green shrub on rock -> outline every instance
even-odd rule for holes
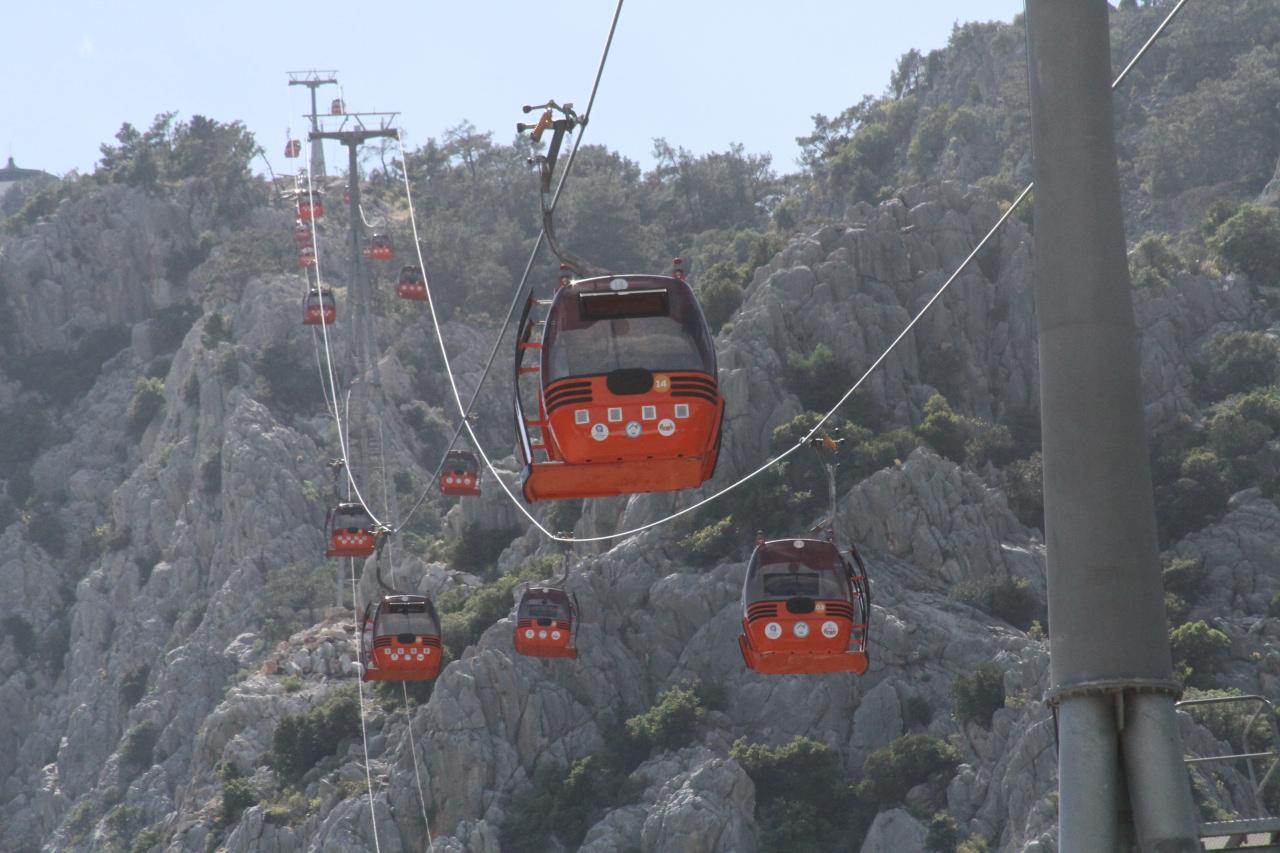
[[[164,382],[158,378],[139,378],[135,385],[134,391],[127,410],[126,423],[128,434],[136,439],[141,437],[144,432],[164,406]]]
[[[345,741],[359,735],[360,711],[355,689],[347,685],[335,691],[321,704],[299,714],[285,715],[276,727],[269,762],[287,781],[296,782],[324,757],[335,754]]]
[[[1209,248],[1219,256],[1228,268],[1245,272],[1255,283],[1267,285],[1280,285],[1280,211],[1252,204],[1245,204],[1235,214],[1219,225],[1208,241]]]
[[[858,795],[872,798],[882,809],[901,804],[910,789],[935,777],[952,774],[961,761],[959,750],[946,741],[926,734],[915,733],[901,736],[869,756],[863,768],[864,779],[857,787]]]
[[[1232,643],[1225,633],[1210,626],[1201,619],[1177,627],[1171,631],[1170,638],[1173,659],[1184,680],[1195,686],[1204,687],[1211,681],[1215,667],[1227,658]]]
[[[1003,673],[995,663],[985,662],[978,665],[971,672],[958,675],[949,689],[956,717],[964,722],[977,724],[983,727],[989,727],[995,711],[1004,706],[1006,696],[1003,681]]]

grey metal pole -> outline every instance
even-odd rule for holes
[[[1112,853],[1121,847],[1117,805],[1124,797],[1120,776],[1117,733],[1113,724],[1112,703],[1104,696],[1088,696],[1062,706],[1058,720],[1059,756],[1059,779],[1088,779],[1088,785],[1060,785],[1059,810],[1059,848],[1067,853],[1082,851]],[[1105,818],[1091,822],[1064,819],[1068,815],[1096,815]]]
[[[310,114],[312,135],[310,157],[312,175],[321,177],[325,177],[325,165],[323,151],[323,143],[321,138],[315,135],[319,130],[317,107],[317,90],[319,83],[314,83],[307,86],[310,92],[311,110]]]
[[[1142,850],[1198,850],[1194,812],[1171,705],[1181,686],[1173,679],[1158,552],[1114,140],[1107,3],[1103,0],[1027,0],[1035,191],[1034,289],[1039,332],[1046,538],[1048,559],[1051,684],[1048,699],[1059,708],[1060,847],[1065,851],[1099,849],[1088,838],[1118,839],[1123,797],[1109,806],[1089,791],[1104,780],[1125,779]],[[1149,794],[1157,784],[1166,800],[1158,805]],[[1114,704],[1115,713],[1098,713]]]

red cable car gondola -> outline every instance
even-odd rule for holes
[[[480,484],[481,480],[478,461],[474,453],[468,450],[450,450],[447,455],[439,477],[439,483],[442,494],[454,496],[477,496],[481,495]]]
[[[390,261],[394,256],[394,251],[390,237],[384,233],[377,232],[373,234],[363,249],[363,255],[367,260]]]
[[[296,158],[300,156],[301,146],[301,141],[297,139],[288,139],[286,143],[284,156],[287,158]]]
[[[330,544],[325,556],[362,558],[370,556],[374,553],[377,539],[374,520],[361,503],[341,503],[330,509],[326,517],[326,528],[329,532]]]
[[[326,289],[322,291],[312,287],[304,298],[304,314],[303,325],[332,325],[336,320],[336,302],[332,292]]]
[[[724,403],[718,389],[715,350],[705,319],[689,284],[674,277],[643,275],[593,277],[561,286],[550,303],[541,341],[535,335],[534,306],[547,304],[531,297],[522,316],[516,351],[516,418],[523,456],[528,468],[524,491],[527,501],[591,497],[694,488],[711,477],[716,465]],[[526,418],[519,388],[521,376],[538,374],[537,417]],[[530,349],[540,351],[540,364],[524,366],[524,354]]]
[[[831,540],[795,539],[767,541],[758,540],[745,576],[742,600],[743,614],[739,646],[747,666],[755,672],[770,674],[864,673],[868,665],[867,643],[870,612],[870,592],[864,565],[856,549],[849,550],[855,564],[846,560]]]
[[[443,656],[439,618],[430,597],[418,595],[395,594],[384,596],[379,602],[366,605],[361,627],[361,659],[363,680],[414,681],[435,679],[439,673]]]
[[[310,247],[314,245],[313,240],[313,235],[311,227],[305,223],[299,220],[295,224],[293,232],[293,238],[296,246],[300,247]]]
[[[330,110],[331,108],[331,115],[343,115],[345,111],[343,102],[339,97],[331,101]]]
[[[323,195],[320,191],[316,190],[309,193],[302,193],[298,195],[296,208],[298,219],[306,221],[323,219],[324,213]]]
[[[578,620],[576,600],[561,588],[536,586],[528,588],[523,592],[517,610],[517,622],[514,632],[514,649],[521,655],[539,657],[577,658],[576,631]]]
[[[314,267],[316,260],[314,248],[310,246],[299,247],[297,258],[297,265],[299,268]]]
[[[425,279],[420,268],[415,265],[405,265],[400,271],[396,289],[397,296],[402,299],[421,301],[426,300],[427,294]]]

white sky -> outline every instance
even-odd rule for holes
[[[614,0],[545,0],[539,3],[421,0],[373,5],[318,2],[186,2],[74,0],[45,4],[16,0],[4,12],[5,45],[0,54],[0,79],[5,80],[5,120],[0,126],[0,156],[13,155],[20,166],[56,172],[93,169],[100,143],[111,140],[123,121],[144,127],[162,110],[245,122],[280,171],[286,126],[302,134],[305,89],[286,87],[286,70],[337,69],[349,110],[399,110],[408,145],[415,147],[466,119],[506,143],[513,135],[521,104],[555,98],[584,108]],[[835,114],[869,93],[882,93],[898,56],[913,47],[924,50],[943,46],[957,20],[1010,20],[1022,7],[1020,0],[877,2],[862,0],[627,0],[586,141],[605,144],[648,166],[652,139],[659,136],[700,154],[741,141],[750,153],[772,152],[777,170],[792,171],[798,151],[793,139],[809,131],[813,113]]]

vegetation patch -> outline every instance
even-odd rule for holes
[[[995,711],[1004,706],[1006,697],[1003,681],[1003,674],[999,666],[990,662],[984,662],[977,665],[972,671],[956,677],[949,690],[957,720],[989,728]]]
[[[1044,618],[1045,608],[1032,589],[1028,581],[1022,578],[986,576],[967,580],[954,585],[949,594],[952,599],[967,604],[1004,621],[1024,631],[1028,630],[1033,622]]]
[[[302,713],[284,716],[276,728],[268,762],[287,782],[296,783],[323,758],[336,754],[346,741],[359,735],[360,710],[355,686],[345,685],[336,690],[322,703]]]
[[[1170,640],[1175,669],[1181,679],[1189,685],[1202,688],[1211,686],[1214,672],[1218,665],[1227,660],[1232,643],[1226,634],[1200,620],[1175,627],[1170,634]]]
[[[143,378],[137,380],[128,408],[126,418],[126,428],[129,435],[136,439],[141,437],[164,406],[164,381],[158,378]]]
[[[856,850],[875,815],[874,805],[860,798],[844,775],[840,755],[822,742],[798,736],[787,744],[775,747],[740,739],[733,745],[730,754],[746,771],[756,787],[756,819],[760,829],[759,846],[767,853],[787,853],[791,851]]]

